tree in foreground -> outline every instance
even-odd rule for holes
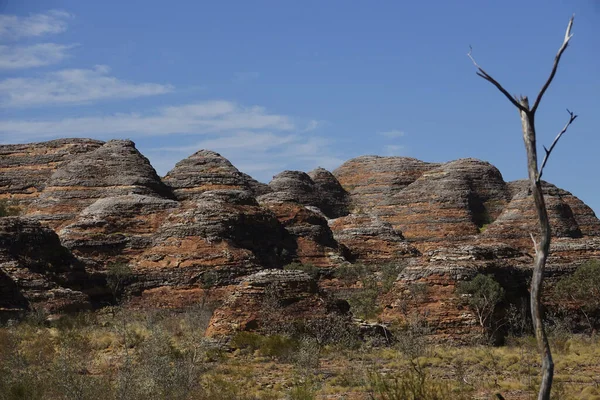
[[[457,289],[459,293],[467,296],[466,301],[469,306],[475,311],[479,324],[483,331],[487,330],[490,326],[490,322],[497,305],[504,297],[504,290],[496,280],[490,275],[477,274],[472,280],[458,283]]]
[[[564,278],[559,281],[555,288],[555,292],[560,300],[566,300],[573,303],[577,306],[585,319],[587,323],[590,333],[594,333],[598,320],[598,314],[600,314],[600,260],[590,260],[578,267],[574,274]]]
[[[548,339],[544,327],[541,310],[541,295],[544,271],[550,248],[551,230],[543,193],[541,177],[545,166],[555,146],[577,116],[572,112],[568,110],[569,120],[555,138],[549,149],[544,147],[545,154],[540,167],[538,163],[536,140],[535,118],[536,112],[545,93],[555,76],[560,60],[572,37],[571,31],[574,17],[570,18],[563,42],[556,55],[550,75],[541,89],[531,107],[527,96],[512,96],[504,87],[477,64],[470,51],[468,55],[477,69],[477,74],[495,86],[518,110],[520,115],[524,142],[527,154],[528,175],[530,184],[530,189],[533,196],[540,227],[538,239],[531,233],[535,251],[534,265],[530,289],[530,295],[531,311],[535,334],[542,360],[542,378],[538,394],[538,400],[549,400],[553,379],[554,365]]]

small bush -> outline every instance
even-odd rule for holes
[[[554,288],[554,295],[558,302],[562,302],[567,301],[578,307],[578,309],[583,316],[591,333],[597,327],[600,316],[600,260],[591,260],[578,267],[576,271],[571,275],[561,279]]]
[[[262,342],[263,336],[259,334],[251,332],[241,331],[235,334],[231,340],[230,345],[232,348],[237,349],[244,350],[252,353],[260,348]]]
[[[106,279],[107,285],[111,292],[113,296],[114,301],[120,301],[126,284],[133,274],[131,267],[127,263],[119,262],[115,262],[107,264]]]
[[[480,326],[484,329],[489,329],[491,324],[491,317],[492,317],[497,305],[501,302],[504,297],[504,290],[496,280],[490,275],[477,274],[471,281],[461,282],[457,286],[457,292],[463,296],[466,302],[473,310],[476,314]]]
[[[367,375],[367,381],[369,389],[369,398],[375,400],[436,400],[459,399],[463,397],[462,394],[454,392],[448,384],[441,380],[431,378],[426,370],[416,367],[397,374],[386,375],[376,372],[369,372]]]
[[[371,319],[377,316],[381,310],[378,301],[379,296],[390,291],[403,267],[402,265],[391,264],[377,265],[353,264],[349,264],[337,268],[335,272],[336,277],[348,285],[360,284],[360,288],[355,290],[347,299],[351,307],[352,312],[357,316],[364,319]]]
[[[306,263],[306,264],[298,262],[294,262],[289,264],[288,264],[283,267],[284,270],[299,270],[303,272],[314,278],[318,278],[320,273],[320,269],[314,265],[310,263]]]
[[[7,200],[1,199],[0,199],[0,217],[16,216],[20,214],[21,212],[21,208],[13,202],[8,202]]]
[[[263,338],[259,350],[262,355],[276,359],[282,362],[290,362],[294,360],[294,357],[298,350],[300,344],[298,340],[282,335],[271,335]]]

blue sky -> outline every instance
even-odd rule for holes
[[[244,171],[265,182],[284,169],[308,170],[321,166],[332,170],[346,160],[364,154],[399,155],[440,162],[469,156],[489,161],[499,168],[507,181],[527,176],[518,112],[494,87],[475,75],[475,69],[466,55],[471,44],[478,63],[513,93],[535,97],[548,75],[571,14],[576,13],[573,38],[537,116],[539,143],[548,145],[567,120],[566,107],[580,115],[553,154],[543,177],[581,198],[600,212],[599,160],[600,140],[600,0],[587,0],[416,2],[394,1],[162,1],[0,0],[0,143],[41,141],[60,137],[131,138],[162,175],[178,162],[202,147],[218,151]]]

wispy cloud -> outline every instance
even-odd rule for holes
[[[72,15],[63,11],[58,11],[54,10],[46,13],[35,14],[24,17],[13,15],[0,15],[0,40],[17,40],[26,37],[37,37],[48,34],[54,34],[62,32],[67,29],[67,21]]]
[[[336,156],[331,148],[331,142],[325,138],[296,133],[243,131],[245,132],[224,132],[215,137],[181,146],[153,148],[144,150],[158,172],[164,176],[178,161],[201,149],[207,149],[219,152],[228,159],[240,170],[249,174],[262,181],[267,182],[276,174],[287,169],[309,170],[319,166],[332,170],[341,164],[343,160]]]
[[[305,129],[303,130],[308,131],[312,131],[320,127],[323,124],[319,121],[315,120],[310,120],[306,125]]]
[[[298,140],[297,135],[287,134],[284,135],[267,132],[261,132],[242,131],[226,136],[221,136],[214,138],[203,140],[190,145],[161,148],[162,151],[188,152],[191,153],[201,149],[208,149],[218,151],[237,149],[242,149],[245,151],[250,151],[259,150],[263,151],[284,145],[292,143]]]
[[[123,99],[162,94],[173,90],[172,86],[153,83],[130,83],[108,75],[110,69],[106,66],[97,66],[93,69],[68,69],[52,72],[36,78],[13,78],[0,81],[0,101],[3,106],[10,107],[20,107],[43,106],[66,104],[78,104],[107,99]]]
[[[385,145],[384,148],[384,154],[388,156],[402,155],[404,153],[405,147],[400,145]]]
[[[322,126],[322,122],[315,120],[298,120],[290,116],[271,112],[262,107],[241,105],[231,101],[213,100],[163,107],[139,112],[71,117],[32,117],[0,120],[0,143],[20,143],[66,137],[90,137],[102,139],[130,137],[143,144],[139,147],[151,160],[159,173],[164,174],[178,161],[203,148],[219,151],[240,169],[264,181],[270,180],[273,175],[285,169],[307,170],[320,166],[330,169],[337,167],[343,161],[336,156],[329,140],[315,135],[314,131]],[[112,75],[108,66],[100,65],[92,68],[62,69],[44,73],[0,80],[0,105],[6,108],[35,108],[43,110],[45,115],[57,106],[83,104],[164,94],[175,90],[168,84],[131,82]],[[31,44],[29,40],[65,31],[71,15],[60,10],[23,17],[6,15],[0,17],[0,69],[24,69],[55,64],[65,59],[73,45],[50,43]],[[247,71],[234,74],[232,82],[243,83],[260,78],[259,72]],[[156,141],[174,144],[157,148]],[[149,136],[169,138],[143,140]],[[173,135],[181,135],[176,139],[170,140]],[[29,39],[25,44],[21,39]]]
[[[20,141],[35,140],[58,136],[90,136],[108,138],[126,134],[133,137],[138,136],[181,134],[205,134],[230,131],[260,130],[269,129],[279,131],[291,131],[296,127],[288,116],[269,113],[262,107],[244,107],[228,101],[208,101],[204,102],[177,106],[165,107],[149,113],[138,113],[116,114],[99,117],[88,117],[68,118],[52,120],[8,120],[0,121],[0,132],[5,140],[9,139]]]
[[[399,138],[405,136],[405,134],[403,131],[397,130],[391,130],[389,131],[379,132],[379,135],[392,139],[393,138]]]
[[[67,51],[75,46],[73,45],[64,45],[52,43],[41,43],[28,46],[12,46],[0,45],[0,69],[22,69],[43,66],[58,63],[67,57]]]

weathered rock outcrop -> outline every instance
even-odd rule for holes
[[[504,208],[498,218],[488,225],[481,237],[494,241],[507,241],[523,248],[531,248],[531,240],[530,235],[539,233],[538,220],[533,201],[527,181],[516,181],[510,183],[511,200]],[[543,187],[546,205],[551,224],[553,238],[580,238],[586,235],[596,236],[600,230],[600,222],[589,208],[571,194],[548,183],[544,183]],[[571,204],[579,213],[574,214]],[[583,231],[580,227],[579,221],[582,221]]]
[[[401,232],[393,228],[391,224],[382,221],[377,217],[373,215],[363,214],[352,214],[345,217],[339,218],[332,220],[330,224],[335,240],[349,249],[351,261],[357,261],[371,263],[379,263],[392,262],[402,258],[419,256],[420,254],[416,248],[406,241]]]
[[[252,330],[267,332],[273,332],[295,322],[303,322],[323,319],[333,314],[345,318],[351,323],[348,304],[344,301],[336,300],[318,288],[315,279],[300,271],[264,270],[249,276],[242,281],[223,305],[214,312],[207,332],[207,336],[231,335],[237,331]]]
[[[258,205],[256,201],[247,191],[235,190],[213,190],[204,192],[193,201],[183,204],[166,217],[153,236],[151,245],[133,261],[136,269],[143,277],[142,288],[158,287],[163,285],[188,287],[192,285],[201,285],[207,272],[213,272],[217,284],[233,284],[241,277],[257,271],[265,267],[281,267],[285,245],[284,241],[285,231],[273,214]]]
[[[438,246],[440,242],[458,242],[472,239],[484,225],[488,224],[496,218],[510,198],[510,192],[499,171],[488,163],[472,159],[463,159],[447,163],[425,172],[416,180],[401,190],[381,199],[375,206],[375,213],[383,220],[389,222],[397,229],[401,230],[407,239],[423,249]]]
[[[344,261],[344,249],[335,240],[325,217],[319,209],[303,206],[297,203],[289,202],[279,202],[272,200],[262,203],[262,206],[273,212],[286,231],[286,250],[287,260],[322,267],[333,267]],[[264,197],[260,198],[265,201]]]
[[[83,289],[86,283],[85,272],[68,250],[61,246],[58,236],[51,230],[40,225],[38,221],[16,217],[0,218],[0,310],[26,310],[42,308],[49,312],[58,312],[73,311],[90,306],[88,297],[77,289]]]
[[[259,197],[259,202],[270,203],[278,203],[289,202],[317,208],[328,218],[336,218],[348,214],[349,196],[341,186],[335,177],[325,169],[319,168],[308,174],[300,171],[285,171],[275,176],[269,184],[271,192]]]
[[[493,274],[513,298],[527,296],[526,282],[532,258],[531,233],[537,233],[537,221],[526,181],[506,183],[497,168],[481,160],[463,159],[441,164],[423,162],[412,158],[365,156],[350,160],[331,173],[321,168],[309,172],[283,171],[266,186],[240,171],[218,153],[203,149],[182,161],[161,180],[145,157],[138,152],[132,141],[120,140],[105,142],[81,139],[65,139],[45,143],[0,146],[0,197],[20,200],[28,218],[0,218],[0,309],[19,309],[42,305],[52,312],[85,307],[107,295],[105,276],[111,262],[130,265],[123,298],[137,307],[152,306],[180,307],[200,300],[208,293],[221,299],[236,291],[216,313],[211,326],[213,334],[265,326],[263,310],[276,289],[284,319],[311,314],[324,315],[336,307],[317,287],[317,283],[300,272],[256,272],[266,268],[279,269],[293,261],[320,267],[320,287],[328,287],[340,296],[359,287],[342,287],[332,270],[351,261],[377,265],[374,274],[382,273],[385,264],[406,266],[390,293],[379,296],[385,321],[406,320],[409,311],[420,313],[441,337],[474,332],[474,318],[455,292],[456,283],[482,272]],[[545,182],[544,189],[553,231],[552,254],[548,261],[549,282],[569,273],[588,258],[600,258],[600,221],[591,209],[570,193]]]
[[[166,184],[171,187],[175,195],[178,200],[187,200],[194,199],[206,191],[226,189],[227,190],[247,190],[256,195],[264,194],[269,191],[268,186],[257,181],[246,174],[242,173],[227,160],[218,153],[208,150],[200,150],[189,157],[177,163],[174,169],[173,169],[162,179]]]
[[[320,194],[320,200],[317,207],[321,209],[324,214],[330,218],[338,218],[349,214],[350,198],[349,194],[345,191],[339,182],[332,173],[322,168],[318,168],[308,173],[308,174],[314,183],[315,190]]]
[[[59,228],[72,221],[84,209],[100,198],[120,196],[134,194],[158,197],[172,197],[170,190],[162,182],[146,157],[140,154],[131,140],[112,140],[90,152],[79,155],[64,164],[53,173],[38,199],[29,206],[27,214],[54,228]]]
[[[425,172],[439,166],[439,164],[425,162],[412,158],[400,157],[361,156],[348,161],[332,172],[341,185],[351,195],[353,212],[366,212],[376,205],[383,199],[388,198],[397,193],[416,180]]]
[[[23,206],[28,204],[39,196],[53,172],[65,163],[78,155],[90,152],[102,146],[103,142],[90,139],[59,139],[46,142],[14,145],[0,145],[0,199],[5,198],[13,199]]]
[[[62,243],[89,266],[96,269],[102,269],[106,263],[118,259],[129,261],[153,244],[154,235],[169,213],[180,207],[177,201],[145,195],[131,194],[130,195],[102,198],[97,200],[78,215],[74,222],[66,226],[59,231]]]

